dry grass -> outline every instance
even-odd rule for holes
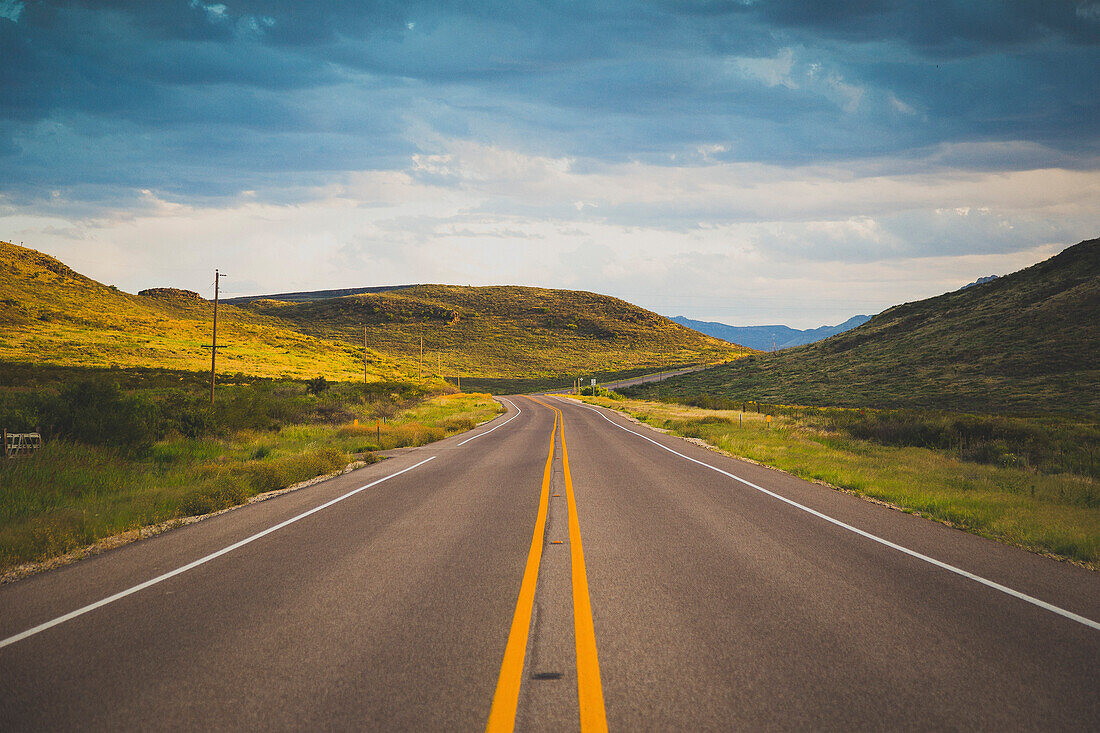
[[[320,423],[287,425],[276,430],[241,429],[223,437],[192,438],[170,437],[155,443],[147,454],[137,455],[112,448],[52,440],[35,456],[0,462],[0,572],[19,564],[60,556],[112,536],[171,520],[206,513],[248,501],[250,497],[344,468],[353,458],[372,461],[372,450],[421,445],[464,430],[498,414],[502,408],[486,394],[431,396],[389,418],[381,430],[381,443],[377,442],[372,413],[377,404],[362,404],[360,425]]]

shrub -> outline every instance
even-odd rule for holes
[[[194,516],[206,514],[240,504],[247,498],[246,491],[241,483],[228,476],[224,476],[216,479],[213,485],[205,488],[185,498],[180,507],[181,514],[185,516]]]
[[[49,428],[54,435],[91,445],[115,446],[140,451],[148,448],[157,436],[157,409],[146,395],[123,395],[117,382],[102,380],[84,380],[63,387],[50,416]]]
[[[318,395],[328,389],[329,385],[324,376],[319,376],[306,382],[306,388],[309,393],[313,395]]]

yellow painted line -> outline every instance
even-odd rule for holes
[[[550,446],[541,487],[539,506],[531,544],[511,627],[486,728],[487,733],[510,732],[514,729],[528,637],[544,538],[548,507],[548,498],[558,419],[557,413],[550,439]]]
[[[583,733],[607,731],[606,714],[601,681],[591,605],[582,545],[579,518],[569,465],[567,444],[565,439],[564,416],[558,408],[536,399],[535,401],[553,409],[561,425],[562,459],[568,509],[575,638],[580,719],[580,728]]]
[[[561,412],[555,408],[561,421],[562,457],[568,507],[574,613],[574,620],[580,717],[580,730],[585,733],[608,730],[599,666],[590,598],[582,546],[580,525],[570,471],[564,427],[564,418]]]

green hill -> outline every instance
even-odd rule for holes
[[[154,367],[195,371],[209,369],[209,349],[213,304],[190,291],[162,288],[129,294],[81,275],[49,255],[0,241],[0,257],[6,265],[0,273],[0,361],[92,367]],[[363,379],[363,350],[301,333],[280,320],[229,305],[219,306],[219,372],[275,377],[285,375],[298,378]],[[371,378],[394,379],[400,374],[392,363],[372,353]]]
[[[1094,416],[1100,413],[1100,240],[1089,240],[1068,248],[1055,257],[1005,277],[926,300],[895,306],[855,329],[808,346],[750,358],[635,390],[637,394],[685,397],[705,395],[793,404],[875,407],[907,407],[995,413],[1068,413]]]
[[[294,301],[265,298],[239,299],[219,306],[219,372],[260,376],[325,377],[338,380],[360,380],[363,374],[364,329],[366,333],[369,375],[374,380],[414,379],[422,368],[425,379],[438,375],[501,379],[553,377],[567,385],[568,375],[618,372],[721,360],[736,356],[736,348],[620,300],[591,293],[521,287],[471,287],[422,285],[374,289],[340,297],[324,297],[334,291],[288,294]],[[0,241],[0,254],[7,266],[0,275],[0,361],[92,367],[153,367],[198,371],[208,368],[213,303],[192,292],[170,288],[155,288],[133,295],[87,278],[53,258],[33,250]]]
[[[664,317],[612,297],[585,292],[513,286],[474,287],[437,285],[418,285],[389,290],[299,302],[286,302],[266,298],[253,300],[245,306],[259,314],[283,319],[309,335],[362,346],[363,341],[411,371],[416,371],[423,337],[424,370],[465,377],[524,378],[612,372],[723,360],[736,356],[736,347],[674,323]]]

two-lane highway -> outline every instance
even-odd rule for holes
[[[916,518],[641,428],[621,416],[553,396],[508,399],[508,414],[476,430],[300,491],[232,512],[0,589],[0,730],[181,728],[500,729],[726,730],[731,729],[1097,729],[1100,725],[1100,576]]]

